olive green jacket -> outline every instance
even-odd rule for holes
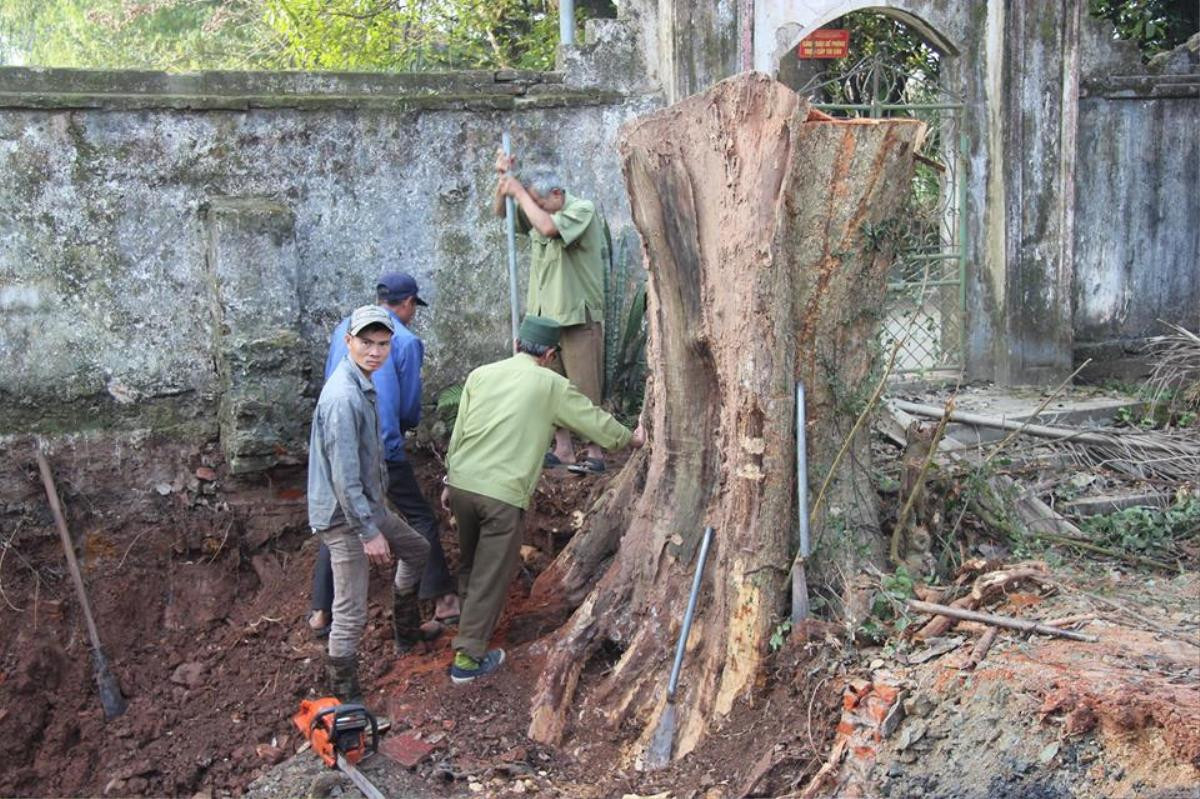
[[[593,203],[573,196],[567,193],[562,209],[550,216],[559,234],[548,238],[532,227],[523,210],[517,213],[517,228],[531,238],[531,264],[526,306],[526,313],[552,318],[564,326],[604,320],[604,270],[608,260],[607,242],[603,230],[603,222]]]
[[[448,485],[527,509],[542,469],[544,453],[556,427],[565,427],[609,450],[627,446],[633,433],[585,397],[566,378],[540,365],[528,354],[521,354],[474,369],[466,380],[447,456]]]

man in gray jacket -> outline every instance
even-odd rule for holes
[[[362,702],[357,673],[357,648],[365,628],[370,565],[389,566],[394,557],[399,559],[393,585],[395,628],[417,636],[420,619],[416,593],[429,548],[427,540],[386,507],[387,472],[383,456],[372,374],[386,362],[394,333],[394,321],[383,307],[369,304],[353,311],[345,338],[348,353],[325,382],[313,416],[309,451],[308,508],[310,526],[330,551],[334,578],[333,621],[329,637],[327,673],[332,693],[343,702]]]

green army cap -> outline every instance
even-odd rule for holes
[[[527,315],[521,323],[518,333],[519,338],[523,343],[552,347],[558,347],[560,338],[561,328],[558,322],[547,318],[531,315]]]

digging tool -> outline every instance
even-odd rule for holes
[[[796,470],[799,542],[797,555],[793,563],[792,576],[792,608],[791,619],[793,626],[807,618],[809,611],[809,601],[805,568],[806,561],[810,554],[811,546],[809,526],[806,438],[805,390],[802,382],[797,380],[796,389]]]
[[[350,778],[367,799],[385,799],[384,795],[354,766],[367,754],[376,752],[378,748],[379,729],[375,717],[360,704],[343,704],[334,696],[302,701],[299,710],[292,718],[294,724],[310,743],[313,750],[329,768],[340,770]],[[371,737],[368,743],[368,728]]]
[[[675,698],[687,639],[693,619],[706,558],[714,532],[714,528],[710,526],[705,528],[690,595],[677,646],[667,691],[666,704],[657,726],[651,737],[644,759],[647,769],[657,769],[665,767],[669,761],[672,753],[676,721]]]
[[[115,676],[111,672],[103,650],[75,555],[73,542],[68,530],[48,461],[39,446],[35,452],[42,480],[59,534],[76,592],[83,611],[92,648],[94,673],[105,717],[110,720],[123,714],[126,709],[126,704]]]
[[[506,196],[505,200],[507,248],[509,272],[510,296],[511,339],[514,343],[518,337],[519,320],[518,315],[517,270],[516,239],[516,207],[514,197]],[[505,131],[502,135],[502,148],[505,156],[511,156],[511,141],[509,133]]]

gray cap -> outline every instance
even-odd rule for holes
[[[394,322],[390,313],[379,305],[365,305],[357,308],[351,313],[348,331],[351,335],[356,335],[363,329],[372,324],[381,324],[394,333],[395,329]]]

